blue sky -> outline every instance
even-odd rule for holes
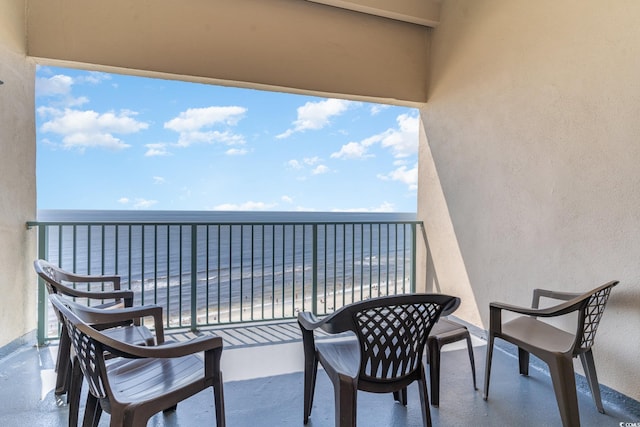
[[[62,68],[39,66],[36,75],[37,198],[39,209],[103,209],[313,211],[416,212],[418,132],[418,111],[411,108],[289,94],[102,73]]]

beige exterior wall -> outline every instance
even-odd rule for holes
[[[4,83],[0,88],[0,293],[0,347],[20,339],[36,328],[36,301],[35,276],[31,262],[35,253],[35,231],[26,231],[25,223],[35,218],[36,185],[35,174],[34,82],[35,66],[25,55],[25,4],[23,0],[0,0],[0,78]]]
[[[122,69],[166,73],[184,80],[267,88],[281,87],[306,92],[333,94],[350,98],[372,97],[393,102],[398,99],[415,102],[425,102],[427,91],[425,76],[428,70],[428,27],[301,0],[137,0],[113,0],[102,2],[87,2],[83,0],[30,0],[28,12],[28,54],[35,57],[114,67]]]
[[[640,24],[640,3],[634,0],[601,1],[513,0],[446,0],[442,6],[440,26],[434,31],[429,102],[421,111],[426,133],[420,140],[419,217],[425,222],[433,260],[429,283],[437,283],[444,292],[463,292],[463,317],[482,327],[487,327],[489,301],[499,300],[528,306],[533,287],[578,291],[589,289],[614,278],[622,282],[615,288],[601,324],[594,351],[600,382],[640,401],[640,309]]]

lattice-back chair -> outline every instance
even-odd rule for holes
[[[111,415],[110,426],[145,427],[149,418],[158,412],[174,409],[180,401],[192,396],[209,387],[213,387],[217,427],[223,427],[225,423],[222,375],[220,365],[223,343],[221,337],[211,336],[201,337],[185,342],[168,342],[158,346],[146,346],[132,345],[112,338],[84,322],[73,309],[73,305],[56,294],[48,296],[51,302],[61,314],[76,354],[76,361],[90,388],[84,414],[83,426],[97,427],[103,410]],[[105,363],[105,354],[119,357]]]
[[[612,281],[585,293],[572,293],[538,289],[534,289],[532,308],[520,307],[494,302],[490,304],[490,326],[488,338],[484,392],[485,401],[488,395],[494,338],[500,338],[518,346],[520,375],[528,375],[529,353],[533,354],[548,364],[563,426],[580,426],[573,359],[579,356],[598,411],[604,414],[592,350],[597,329],[612,289],[619,281]],[[556,317],[577,312],[577,324],[574,333],[567,332],[538,319]],[[540,297],[566,301],[548,308],[539,308]],[[502,323],[502,309],[523,315]]]
[[[112,339],[135,345],[151,345],[143,338],[151,332],[145,327],[134,325],[142,323],[143,319],[150,317],[153,319],[154,330],[157,344],[164,344],[164,338],[162,306],[150,305],[120,308],[102,309],[76,303],[59,294],[55,294],[57,298],[64,299],[65,304],[81,321],[90,325]],[[83,374],[77,361],[77,355],[72,351],[74,363],[72,365],[70,383],[68,394],[69,410],[69,426],[77,425]],[[67,327],[62,314],[58,312],[65,326],[65,332]],[[105,353],[104,358],[112,358],[113,354]],[[109,329],[101,329],[103,325],[110,325]],[[144,330],[144,335],[139,333]]]
[[[115,275],[81,275],[69,272],[43,259],[34,260],[34,268],[39,277],[43,279],[49,294],[61,294],[75,299],[79,299],[97,308],[110,309],[120,307],[132,307],[134,295],[133,290],[120,290],[120,277]],[[61,396],[68,392],[70,387],[70,342],[63,322],[56,311],[62,329],[60,337],[56,367],[57,376],[55,394]],[[133,343],[139,343],[140,339],[149,345],[154,345],[154,335],[145,328],[134,325],[130,326],[136,329],[135,333],[141,337]],[[90,284],[101,284],[100,290],[90,290]]]
[[[298,313],[298,322],[302,332],[305,357],[304,420],[305,425],[311,413],[318,363],[322,364],[333,384],[336,404],[335,413],[336,426],[356,426],[357,390],[379,393],[393,392],[397,401],[401,392],[414,381],[418,381],[424,425],[431,426],[431,421],[425,372],[422,357],[428,335],[444,308],[451,306],[457,298],[440,294],[412,294],[376,298],[348,305],[319,321],[309,312]],[[318,328],[332,335],[352,331],[358,339],[336,340],[315,340],[313,331]]]

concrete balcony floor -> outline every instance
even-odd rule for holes
[[[441,372],[440,407],[431,409],[434,426],[557,426],[561,424],[550,378],[545,371],[532,366],[529,377],[519,376],[517,360],[514,355],[497,347],[494,353],[490,399],[484,402],[481,390],[473,390],[469,361],[464,343],[453,343],[443,349]],[[234,339],[229,328],[219,333],[226,337],[223,358],[224,390],[227,426],[302,426],[303,355],[301,342],[294,336],[287,336],[286,327],[293,332],[298,326],[290,323],[278,325],[280,341],[252,339],[252,344]],[[67,426],[68,409],[54,397],[56,344],[45,347],[24,346],[0,360],[0,426]],[[422,426],[417,387],[413,384],[409,389],[409,401],[406,407],[394,402],[391,395],[358,392],[358,426]],[[154,415],[148,426],[202,426],[215,424],[212,390],[207,390],[179,404],[176,413]],[[605,414],[598,414],[589,391],[581,391],[578,396],[582,426],[613,426],[640,421],[636,406],[606,400],[608,393],[604,393]],[[319,370],[314,404],[309,427],[334,426],[333,388],[325,373]],[[478,377],[478,387],[482,389],[486,346],[482,339],[474,337],[474,347]],[[252,336],[241,326],[232,328],[243,337]],[[99,426],[109,426],[109,415],[104,413]],[[173,334],[176,339],[186,339],[187,334]]]

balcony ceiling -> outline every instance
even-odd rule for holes
[[[29,0],[27,4],[27,34],[28,54],[40,63],[236,86],[363,99],[411,105],[426,103],[429,60],[430,28],[438,24],[440,0],[111,0],[107,2],[87,2],[83,0]]]

